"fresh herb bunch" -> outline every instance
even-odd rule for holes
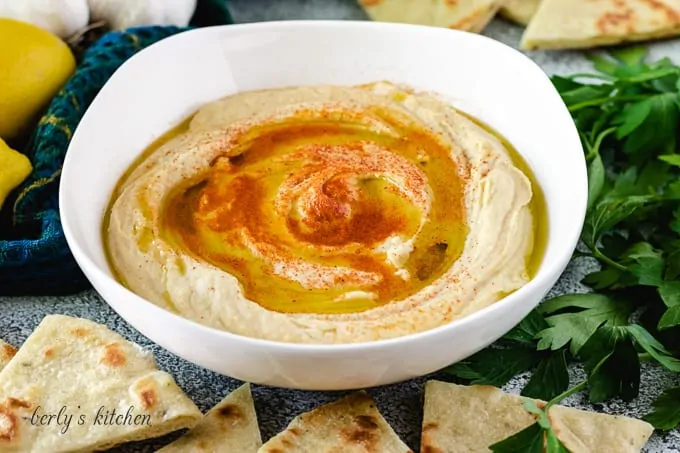
[[[596,68],[593,73],[568,76],[552,76],[552,80],[572,115],[583,142],[588,170],[588,209],[579,247],[573,257],[596,260],[600,265],[598,270],[585,276],[583,281],[593,292],[558,296],[544,302],[494,346],[446,369],[451,374],[470,383],[502,386],[515,375],[528,371],[534,372],[520,394],[554,403],[578,390],[587,388],[590,401],[594,403],[617,397],[627,402],[639,395],[640,361],[653,361],[673,372],[680,372],[680,154],[678,148],[680,109],[680,68],[667,58],[649,63],[644,47],[629,47],[608,53],[588,56]],[[547,442],[555,436],[542,414],[545,409],[532,408],[538,423],[492,447],[495,452],[529,451],[527,439],[544,439],[549,453],[566,451],[559,441]],[[659,429],[668,430],[680,425],[680,387],[667,388],[654,403],[654,410],[644,418]],[[567,367],[570,362],[580,362],[587,373],[587,379],[571,387]]]

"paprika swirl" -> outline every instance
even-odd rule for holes
[[[206,105],[179,128],[154,145],[124,177],[114,195],[105,234],[113,267],[127,286],[152,301],[202,323],[248,335],[285,341],[347,342],[388,337],[433,327],[498,299],[528,281],[527,262],[534,248],[534,221],[531,208],[532,185],[499,140],[474,122],[435,98],[416,94],[386,82],[355,87],[304,87],[243,93]],[[489,260],[497,252],[499,260]]]

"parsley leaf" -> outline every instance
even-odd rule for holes
[[[499,347],[485,349],[465,360],[442,370],[446,373],[471,384],[484,385],[490,385],[500,387],[507,383],[512,377],[520,373],[533,370],[532,376],[522,391],[522,395],[530,397],[548,400],[568,389],[569,377],[567,369],[566,351],[545,351],[537,353],[535,336],[549,326],[538,311],[533,310],[522,322],[507,334],[499,343]]]
[[[537,367],[533,372],[529,381],[521,391],[521,395],[532,398],[548,400],[554,398],[564,392],[569,386],[569,376],[567,368],[566,355],[566,350],[561,350],[546,356],[548,357],[540,361]]]
[[[671,281],[669,282],[663,282],[658,289],[659,296],[660,296],[667,309],[659,320],[658,325],[659,331],[680,325],[680,281]],[[666,276],[669,274],[667,269]]]
[[[547,413],[549,406],[544,409],[539,408],[536,402],[526,398],[523,403],[526,410],[537,417],[537,421],[523,430],[501,441],[489,446],[490,450],[495,453],[570,453],[558,438],[552,427],[549,419]]]
[[[665,155],[660,155],[659,158],[660,159],[665,162],[671,165],[680,167],[680,154],[669,154]]]
[[[494,453],[544,453],[544,431],[537,421],[516,434],[492,445],[488,448]]]
[[[672,281],[668,282],[665,282],[660,285],[658,289],[659,294],[662,300],[667,307],[672,307],[680,304],[680,281]]]
[[[646,242],[642,242],[631,245],[631,247],[624,255],[623,263],[637,279],[639,285],[652,286],[658,286],[662,284],[665,264],[661,251],[654,249],[652,245]]]
[[[642,64],[643,60],[647,54],[647,49],[639,44],[634,46],[624,47],[615,49],[610,52],[610,55],[615,59],[622,63],[627,67],[638,67]]]
[[[531,347],[535,347],[535,339],[537,334],[541,331],[549,327],[541,314],[536,310],[532,310],[520,323],[503,337],[504,340],[507,340]]]
[[[588,167],[588,183],[589,187],[588,196],[588,207],[591,207],[599,197],[604,186],[605,180],[605,169],[600,155],[596,154]]]
[[[653,411],[643,418],[657,429],[665,430],[667,431],[673,429],[680,424],[680,387],[673,387],[665,390],[653,403]]]
[[[444,372],[458,378],[468,381],[472,384],[501,386],[508,382],[514,375],[533,369],[538,363],[540,359],[535,352],[535,335],[547,326],[541,315],[534,310],[504,337],[502,347],[485,349],[467,359],[445,368]]]
[[[680,305],[676,304],[668,308],[662,316],[659,321],[658,325],[658,329],[662,330],[666,329],[680,325]]]
[[[617,268],[604,266],[603,270],[591,272],[582,279],[582,283],[587,285],[596,290],[619,287],[621,282],[623,279],[623,273],[625,271]]]
[[[586,56],[593,64],[594,69],[600,72],[612,76],[616,76],[619,65],[615,62],[611,61],[611,59],[605,58],[599,55],[592,54]]]
[[[605,85],[582,85],[562,93],[562,98],[566,105],[571,107],[572,110],[582,108],[582,106],[591,104],[595,101],[598,101],[609,96],[612,88]]]
[[[550,327],[537,334],[539,350],[546,349],[557,350],[570,343],[571,354],[576,355],[580,349],[600,325],[615,326],[626,324],[630,313],[630,308],[624,303],[615,301],[605,295],[592,293],[587,294],[574,294],[559,296],[545,302],[538,307],[538,312],[546,316],[545,320]],[[553,314],[566,309],[582,309],[578,311],[570,311],[565,313]]]
[[[579,355],[589,376],[589,395],[590,401],[596,403],[617,396],[627,401],[631,400],[638,394],[640,379],[640,365],[637,351],[625,327],[617,327],[603,326],[596,330],[579,351]]]
[[[646,330],[640,326],[635,324],[626,327],[627,332],[633,337],[639,346],[654,358],[657,362],[671,371],[680,372],[680,360],[673,357],[669,351]]]
[[[619,138],[626,137],[622,151],[628,154],[652,150],[663,151],[674,150],[676,146],[675,128],[678,122],[678,93],[663,93],[650,96],[643,100],[630,106],[628,111],[623,110],[623,124],[619,127],[617,134]]]
[[[490,348],[481,351],[464,361],[455,364],[442,370],[446,373],[468,381],[472,384],[481,385],[488,385],[501,387],[517,374],[530,370],[537,364],[539,359],[533,350],[526,348]]]
[[[666,263],[665,278],[667,281],[676,280],[680,278],[680,246],[679,248],[669,253],[666,259]],[[680,231],[676,234],[680,235]],[[680,229],[680,224],[678,226]]]
[[[569,453],[569,452],[560,441],[552,428],[551,423],[547,414],[552,404],[548,403],[544,408],[539,408],[536,401],[525,399],[523,404],[527,411],[537,416],[537,422],[544,431],[546,435],[546,452],[559,453]]]
[[[629,217],[639,209],[652,203],[658,201],[658,195],[632,195],[630,196],[612,196],[601,201],[595,205],[592,211],[587,214],[582,237],[585,243],[591,248],[595,248],[595,245],[604,233],[614,228],[621,222]]]

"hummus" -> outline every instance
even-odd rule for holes
[[[120,182],[113,196],[104,233],[111,265],[122,282],[143,298],[199,323],[246,336],[288,342],[311,343],[346,343],[387,339],[433,328],[490,305],[530,280],[528,264],[534,249],[536,188],[501,139],[475,121],[435,97],[384,82],[352,87],[318,86],[244,92],[208,104],[142,156]]]

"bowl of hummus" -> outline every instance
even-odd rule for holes
[[[581,145],[569,113],[545,73],[524,55],[496,41],[470,33],[410,25],[361,22],[296,21],[224,26],[189,31],[166,39],[136,54],[113,75],[93,102],[72,138],[63,171],[60,192],[62,223],[72,253],[94,287],[119,315],[151,340],[179,356],[211,370],[250,382],[294,388],[336,390],[375,386],[424,375],[469,356],[504,335],[535,307],[561,275],[576,245],[586,210],[587,180]]]

